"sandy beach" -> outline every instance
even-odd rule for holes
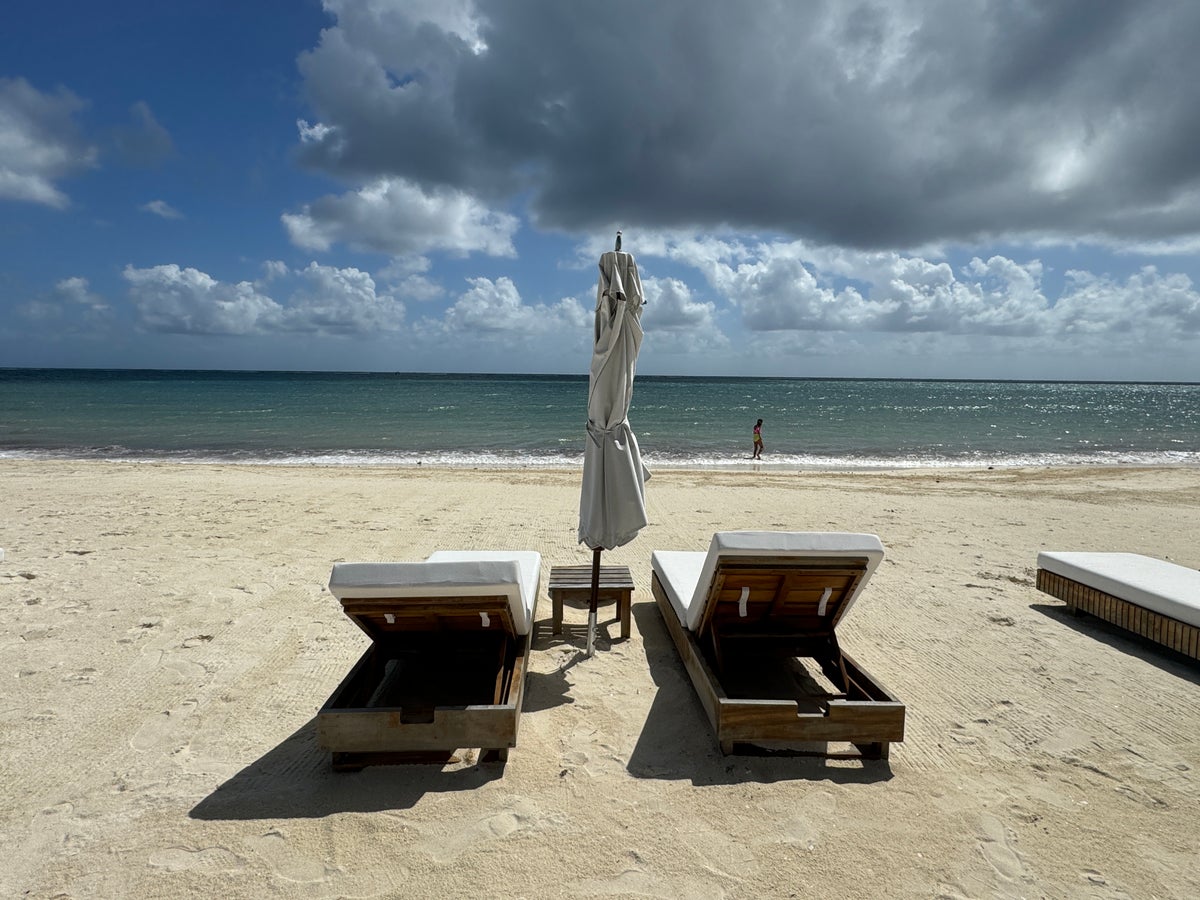
[[[632,638],[622,642],[608,606],[595,658],[582,659],[586,611],[568,609],[566,635],[550,635],[549,567],[589,562],[576,540],[578,472],[339,468],[0,461],[0,672],[7,680],[0,709],[0,895],[8,897],[663,897],[1018,897],[1179,898],[1200,896],[1200,666],[1090,618],[1073,618],[1033,584],[1038,550],[1129,550],[1200,567],[1200,468],[963,470],[852,473],[656,472],[647,492],[651,526],[604,560],[630,566],[635,580]],[[721,755],[650,593],[650,553],[656,549],[705,549],[713,531],[745,528],[876,532],[888,555],[838,633],[845,648],[907,704],[906,740],[877,762]],[[520,740],[506,764],[379,767],[338,775],[316,741],[314,715],[369,643],[325,587],[335,561],[422,559],[437,549],[534,549],[542,555],[542,584]]]

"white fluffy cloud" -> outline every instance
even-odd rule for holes
[[[74,119],[75,114],[83,108],[84,102],[63,87],[52,93],[40,92],[23,79],[0,78],[0,199],[30,202],[62,209],[70,204],[67,195],[57,186],[56,182],[96,165],[97,150],[80,137]]]
[[[1132,341],[1154,341],[1160,339],[1193,339],[1200,336],[1200,294],[1190,279],[1183,275],[1162,275],[1153,266],[1148,266],[1123,281],[1079,271],[1067,272],[1067,285],[1054,308],[1051,318],[1057,330],[1065,335],[1121,335]]]
[[[354,268],[335,268],[311,263],[307,268],[291,272],[274,262],[268,266],[268,280],[291,277],[298,284],[285,304],[263,293],[260,285],[252,282],[222,283],[205,273],[173,264],[141,269],[126,265],[123,275],[129,285],[129,295],[143,327],[154,332],[217,335],[240,335],[274,333],[308,333],[363,335],[400,329],[404,319],[404,305],[390,296],[378,294],[371,276]]]
[[[650,278],[642,280],[647,302],[643,312],[642,322],[650,341],[657,351],[665,353],[687,353],[728,346],[729,340],[716,321],[716,304],[711,301],[699,301],[693,297],[691,288],[681,280],[674,278]]]
[[[400,178],[380,178],[357,190],[340,195],[328,195],[306,205],[297,213],[284,213],[282,220],[294,244],[305,249],[326,251],[335,243],[396,256],[420,255],[434,251],[444,251],[459,256],[475,252],[504,257],[515,256],[512,239],[519,222],[513,215],[489,209],[467,193],[449,189],[424,189]]]
[[[389,295],[378,293],[373,277],[359,269],[322,266],[313,262],[297,273],[303,284],[292,296],[284,323],[285,330],[351,335],[368,335],[378,332],[395,332],[403,326],[405,314],[404,304]]]
[[[141,269],[128,265],[122,270],[141,325],[151,331],[190,334],[250,334],[275,329],[282,319],[283,308],[272,299],[259,293],[250,282],[223,283],[193,268],[169,264]]]
[[[442,327],[447,333],[465,335],[485,335],[491,333],[503,333],[521,335],[543,335],[591,328],[592,316],[575,298],[564,298],[553,304],[525,304],[512,280],[504,276],[496,280],[480,277],[469,279],[470,289],[465,292],[448,308],[442,321]]]
[[[1001,255],[972,259],[957,272],[947,261],[885,252],[860,252],[839,248],[811,248],[800,242],[763,242],[751,245],[732,239],[657,235],[638,242],[654,254],[698,270],[723,303],[738,310],[747,329],[760,332],[839,332],[972,335],[1033,338],[1087,334],[1112,336],[1159,333],[1168,338],[1195,336],[1200,328],[1200,294],[1186,274],[1163,275],[1150,265],[1124,280],[1077,271],[1067,273],[1066,284],[1056,297],[1046,292],[1044,266],[1036,258],[1022,263]]]

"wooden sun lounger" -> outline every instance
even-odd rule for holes
[[[424,563],[335,565],[330,588],[342,603],[343,611],[373,640],[371,645],[318,713],[317,729],[319,745],[331,751],[335,770],[357,770],[366,765],[428,761],[464,748],[480,748],[483,755],[503,761],[516,742],[531,647],[532,625],[540,579],[540,559],[536,553],[514,553],[506,564],[501,553],[437,553]]]
[[[1088,613],[1194,659],[1200,660],[1200,571],[1151,557],[1127,553],[1068,552],[1043,552],[1038,555],[1037,589],[1065,601],[1072,614]]]
[[[887,758],[891,741],[903,741],[905,706],[840,648],[835,628],[883,553],[875,536],[845,535],[860,544],[877,545],[879,551],[856,556],[827,552],[839,535],[796,533],[740,533],[716,534],[700,579],[695,578],[697,559],[688,563],[681,558],[705,554],[655,553],[652,592],[712,726],[722,753],[734,753],[739,745],[836,755],[810,749],[812,744],[849,743],[865,758]],[[755,535],[771,535],[785,551],[752,555]],[[684,596],[692,583],[697,585],[690,603]],[[733,552],[721,552],[730,543],[742,545]]]

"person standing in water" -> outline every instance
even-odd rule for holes
[[[761,459],[761,454],[764,447],[761,432],[763,421],[760,417],[754,427],[753,432],[753,450],[752,459]]]

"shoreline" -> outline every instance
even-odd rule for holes
[[[1200,567],[1200,467],[1088,467],[804,473],[656,469],[646,492],[650,525],[630,544],[605,553],[605,562],[629,566],[634,579],[632,636],[623,642],[605,606],[595,658],[581,659],[586,612],[568,607],[564,635],[550,634],[549,567],[581,564],[591,553],[574,542],[580,482],[578,470],[396,468],[0,460],[5,503],[0,520],[0,671],[10,682],[0,712],[0,765],[8,789],[0,800],[0,894],[38,897],[491,896],[585,897],[936,896],[1192,896],[1200,893],[1191,838],[1200,805],[1200,667],[1093,619],[1074,619],[1032,584],[1038,550],[1127,550]],[[742,529],[865,531],[881,536],[887,555],[837,634],[848,652],[907,705],[906,734],[885,762],[721,755],[651,594],[649,556],[654,549],[705,549],[713,531]],[[370,768],[336,775],[315,740],[315,714],[369,644],[325,588],[333,562],[422,559],[438,549],[535,549],[543,561],[527,692],[517,745],[503,769],[474,763]]]
[[[12,464],[80,464],[242,468],[389,471],[435,471],[449,473],[476,471],[513,472],[581,473],[582,459],[567,461],[552,459],[518,462],[508,460],[455,463],[433,460],[358,459],[341,457],[327,461],[321,458],[269,458],[177,457],[150,455],[137,457],[66,455],[44,455],[40,452],[27,455],[0,455],[0,467]],[[643,461],[651,473],[692,472],[718,472],[768,474],[827,474],[990,471],[1039,471],[1111,470],[1118,471],[1200,469],[1200,456],[1196,460],[1138,461],[1099,461],[1077,460],[1057,462],[998,461],[976,460],[899,463],[890,461],[810,463],[788,461],[739,459],[716,462],[660,461],[643,456]]]

